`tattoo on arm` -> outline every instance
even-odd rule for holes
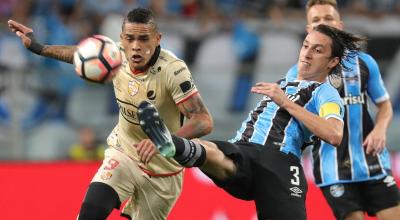
[[[52,58],[57,59],[57,60],[72,64],[73,62],[73,55],[76,49],[76,46],[67,46],[49,45],[45,45],[41,53],[41,55]]]
[[[197,94],[192,97],[180,105],[179,106],[181,113],[185,115],[189,119],[183,125],[175,134],[182,137],[189,138],[197,138],[207,134],[211,132],[213,125],[211,116],[203,102],[200,95]]]
[[[199,95],[194,95],[194,96],[186,101],[187,102],[182,103],[182,108],[183,112],[182,112],[187,118],[191,118],[194,114],[208,114],[208,112],[206,108]]]

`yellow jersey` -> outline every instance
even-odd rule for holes
[[[183,168],[173,159],[164,157],[157,153],[147,165],[139,163],[141,162],[134,145],[147,137],[140,127],[137,116],[137,107],[141,101],[146,100],[155,105],[158,110],[161,117],[170,131],[174,134],[182,125],[184,119],[177,106],[198,92],[196,87],[193,82],[191,74],[185,62],[179,59],[170,51],[158,48],[152,58],[153,62],[151,66],[144,72],[139,74],[134,74],[130,68],[125,56],[123,56],[123,61],[121,67],[113,80],[114,90],[117,103],[119,107],[119,118],[117,124],[107,139],[108,145],[126,154],[132,159],[137,161],[141,168],[158,175],[167,175],[171,173],[179,172]],[[119,44],[122,54],[124,49]]]

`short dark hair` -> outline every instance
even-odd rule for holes
[[[320,24],[313,29],[331,38],[332,42],[332,47],[331,45],[332,52],[331,57],[338,57],[340,60],[339,65],[345,69],[349,69],[345,66],[344,62],[355,56],[355,52],[359,51],[361,48],[361,44],[366,41],[366,38],[355,35],[338,29],[324,24]]]
[[[122,31],[124,28],[124,26],[126,22],[130,23],[134,23],[149,24],[153,27],[156,32],[158,29],[155,19],[155,17],[153,13],[150,9],[142,8],[139,7],[132,10],[128,13],[124,19],[122,26]]]
[[[306,11],[308,11],[312,6],[317,5],[330,5],[332,6],[338,11],[337,1],[335,0],[311,0],[307,1],[306,7]]]

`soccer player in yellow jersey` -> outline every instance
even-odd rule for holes
[[[200,96],[194,84],[189,70],[185,63],[169,51],[160,48],[161,34],[158,30],[152,13],[149,9],[137,8],[128,13],[123,22],[120,37],[120,48],[125,55],[119,72],[113,80],[115,96],[119,107],[119,121],[107,139],[109,147],[106,151],[104,161],[92,180],[81,207],[78,220],[95,220],[106,219],[114,208],[120,209],[121,202],[129,200],[121,214],[132,219],[150,220],[166,219],[173,205],[180,194],[182,185],[183,169],[174,159],[161,156],[141,129],[137,117],[137,108],[140,102],[147,100],[156,106],[169,129],[177,135],[188,138],[200,137],[209,133],[212,129],[212,119]],[[22,41],[25,47],[37,54],[69,63],[73,63],[73,56],[76,46],[70,46],[42,45],[33,38],[33,30],[17,22],[9,20],[8,24],[10,28]],[[184,115],[188,120],[183,124]]]

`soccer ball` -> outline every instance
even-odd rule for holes
[[[118,47],[114,41],[109,38],[105,36],[99,35],[94,35],[83,40],[78,44],[77,49],[74,54],[74,60],[75,70],[78,75],[82,78],[89,81],[99,83],[103,83],[111,81],[118,71],[121,65],[122,61],[122,55]]]

